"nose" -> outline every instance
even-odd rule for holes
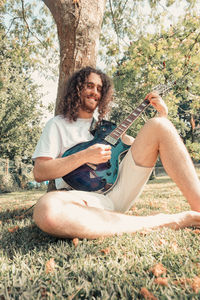
[[[97,95],[98,93],[98,91],[97,86],[93,86],[92,92]]]

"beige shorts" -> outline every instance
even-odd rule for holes
[[[121,163],[119,170],[119,175],[117,181],[111,190],[105,195],[93,192],[75,191],[75,190],[64,192],[61,191],[60,193],[66,193],[66,200],[77,202],[81,204],[85,204],[87,206],[93,207],[115,211],[122,212],[128,211],[135,201],[139,196],[143,190],[146,182],[147,182],[152,171],[152,168],[141,167],[136,165],[134,161],[130,149]]]

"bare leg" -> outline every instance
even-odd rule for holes
[[[183,228],[187,226],[200,226],[200,213],[192,211],[169,215],[165,214],[160,214],[152,216],[132,216],[113,212],[97,208],[89,207],[67,200],[67,192],[63,191],[58,192],[51,192],[44,195],[36,205],[34,212],[34,219],[37,225],[44,231],[52,235],[65,238],[72,238],[76,237],[81,238],[87,238],[89,239],[104,236],[120,235],[124,233],[133,233],[140,230],[164,227],[175,229]]]
[[[154,165],[157,159],[158,154],[159,154],[165,169],[168,174],[177,185],[187,200],[190,205],[192,210],[200,211],[200,182],[196,173],[194,166],[188,153],[177,132],[172,124],[168,119],[164,118],[155,118],[147,122],[138,135],[133,144],[132,149],[132,153],[135,163],[142,166],[150,167]]]

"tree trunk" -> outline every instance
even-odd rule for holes
[[[51,12],[57,26],[57,30],[60,49],[60,56],[59,79],[56,103],[55,115],[59,114],[58,104],[64,99],[66,83],[70,75],[76,70],[88,65],[95,67],[97,58],[99,38],[106,0],[42,0],[44,2]],[[55,189],[55,181],[50,181],[48,188],[48,192]]]
[[[95,67],[98,49],[99,38],[106,0],[42,0],[50,10],[56,23],[60,48],[60,57],[59,80],[57,95],[55,115],[59,113],[58,109],[58,105],[64,96],[66,83],[70,75],[76,70],[87,65]]]

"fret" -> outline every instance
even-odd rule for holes
[[[117,128],[116,127],[114,131],[123,131],[122,127],[121,129],[120,127],[121,123]]]
[[[123,132],[124,130],[125,129],[121,127],[123,127],[123,124],[120,124],[118,128],[119,130]],[[125,125],[125,127],[126,127],[126,126]]]
[[[113,132],[113,133],[109,135],[114,139],[118,140],[120,136],[119,134]]]
[[[123,123],[124,125],[125,123],[126,129],[128,125],[129,127],[130,122],[128,122],[125,120],[124,119]]]
[[[125,119],[129,122],[132,122],[132,119],[129,118]]]
[[[113,129],[113,133],[116,135],[121,135],[122,134],[124,130],[120,130],[120,131],[115,129],[114,131]]]

